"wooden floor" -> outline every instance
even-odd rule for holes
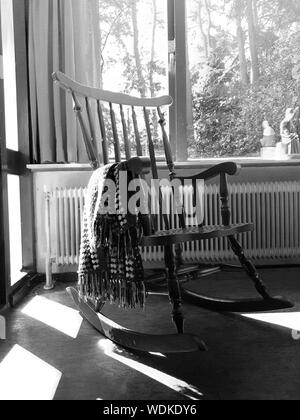
[[[263,274],[274,295],[285,295],[296,302],[296,307],[288,314],[275,315],[270,321],[275,324],[269,324],[261,320],[252,320],[240,315],[225,315],[209,312],[189,305],[185,306],[187,332],[196,333],[205,340],[209,348],[209,352],[170,356],[143,354],[132,354],[125,350],[114,346],[100,335],[86,322],[81,320],[76,312],[67,310],[74,307],[65,290],[66,284],[60,283],[54,291],[45,293],[40,286],[18,307],[7,312],[7,340],[0,343],[0,364],[16,345],[29,352],[62,374],[54,394],[56,400],[94,400],[98,398],[106,400],[183,400],[191,398],[216,399],[300,399],[300,340],[296,340],[297,334],[292,335],[292,328],[300,327],[300,269],[263,270]],[[149,296],[146,312],[124,312],[114,307],[107,307],[106,312],[122,325],[151,333],[173,332],[173,327],[170,318],[170,306],[165,296]],[[241,272],[221,274],[200,281],[193,287],[215,296],[219,293],[223,297],[252,296],[252,286]],[[23,369],[12,373],[16,382],[31,385],[31,377],[18,379],[18,375],[24,375]],[[285,321],[286,327],[275,325]],[[41,380],[47,386],[47,376]],[[0,376],[0,390],[4,378]]]

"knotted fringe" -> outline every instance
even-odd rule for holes
[[[132,282],[128,282],[118,276],[108,279],[107,272],[98,272],[93,272],[84,274],[79,276],[79,289],[81,297],[88,299],[94,303],[98,300],[104,300],[111,303],[117,303],[120,308],[127,309],[133,309],[137,307],[145,308],[146,292],[144,283],[137,284]]]

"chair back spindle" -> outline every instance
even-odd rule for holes
[[[171,182],[176,178],[175,166],[172,154],[171,146],[169,140],[168,136],[165,129],[166,123],[165,116],[160,107],[157,108],[157,109],[159,117],[159,122],[162,132],[163,142],[166,160],[169,171],[169,178]],[[179,219],[180,227],[182,228],[186,228],[186,215],[184,211],[184,207],[182,206],[181,212],[179,212]]]
[[[156,160],[155,149],[152,137],[149,114],[149,110],[144,107],[143,109],[145,122],[146,126],[147,135],[148,143],[148,148],[151,164],[152,174],[154,179],[159,179],[158,174],[158,172]]]
[[[141,142],[141,138],[138,126],[137,117],[136,112],[134,107],[132,105],[132,115],[134,130],[136,145],[137,156],[140,157],[144,156],[143,155],[143,151]]]
[[[97,138],[95,126],[92,114],[93,114],[92,111],[89,98],[87,96],[85,99],[86,110],[88,123],[90,131],[91,139],[92,144],[93,142],[94,147],[97,152],[99,163],[99,165],[102,161],[103,163],[101,151],[98,148],[97,142]]]
[[[90,161],[91,165],[93,169],[97,169],[100,165],[97,154],[96,148],[94,142],[92,142],[88,132],[88,130],[82,114],[82,107],[74,92],[71,89],[71,93],[73,100],[74,106],[74,110],[75,112],[80,125],[85,145],[88,157]]]
[[[109,156],[108,145],[106,129],[104,119],[102,108],[100,100],[97,100],[97,110],[99,122],[100,130],[102,138],[102,145],[103,161],[106,166],[109,162]]]
[[[165,129],[166,123],[165,116],[160,107],[157,108],[157,109],[159,117],[159,123],[161,128],[164,148],[166,160],[169,171],[169,176],[171,181],[176,177],[175,168],[170,144],[168,136]]]
[[[96,133],[93,121],[91,108],[90,104],[89,99],[87,96],[85,99],[86,109],[90,131],[91,137],[91,142],[95,144],[96,138]]]
[[[113,105],[110,101],[109,105],[110,109],[110,114],[112,129],[114,146],[115,154],[115,159],[116,163],[121,162],[122,158],[121,157],[121,153],[119,137],[117,128],[115,110],[114,112]]]
[[[124,138],[125,154],[127,160],[131,159],[131,147],[129,139],[127,127],[125,119],[124,110],[123,106],[124,105],[120,104],[120,111],[122,123],[123,133]]]
[[[146,127],[148,142],[148,147],[150,159],[153,178],[154,179],[159,179],[157,166],[156,159],[155,149],[153,141],[149,115],[149,110],[144,107],[143,110]],[[162,214],[163,206],[162,207],[163,199],[161,190],[159,190],[159,198],[158,196],[159,204],[159,215],[163,220],[165,225],[165,229],[170,229],[170,221],[168,215],[164,214]],[[156,227],[157,225],[157,217],[153,217],[153,222]]]

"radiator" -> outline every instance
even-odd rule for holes
[[[269,261],[278,262],[288,260],[295,261],[300,259],[300,224],[299,220],[300,200],[300,186],[298,182],[276,182],[272,183],[251,183],[231,184],[229,188],[233,223],[254,223],[255,231],[251,233],[240,235],[240,241],[250,257],[257,261]],[[78,264],[80,245],[81,226],[86,188],[62,189],[48,191],[45,186],[45,209],[47,250],[46,263],[47,278],[51,278],[52,264],[59,266]],[[184,244],[183,257],[189,261],[200,260],[205,263],[231,262],[235,261],[226,239],[216,239],[203,242]],[[211,225],[221,224],[221,216],[219,198],[219,187],[215,185],[206,185],[205,189],[204,210],[206,224]],[[145,262],[156,262],[163,261],[163,251],[160,247],[142,248],[142,255]],[[192,203],[192,191],[188,186],[185,191],[185,195]],[[178,224],[177,216],[173,214],[171,218],[172,227],[176,228]],[[192,220],[189,225],[196,224]]]

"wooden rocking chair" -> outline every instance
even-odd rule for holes
[[[281,298],[273,298],[269,294],[253,263],[246,256],[235,235],[255,230],[253,224],[231,224],[231,215],[227,179],[228,175],[233,176],[240,170],[237,164],[229,162],[213,167],[198,175],[187,177],[195,187],[198,179],[206,181],[219,176],[222,220],[223,226],[211,226],[187,227],[184,213],[179,217],[180,227],[172,230],[167,216],[163,217],[165,230],[154,231],[157,223],[154,219],[149,229],[145,229],[140,245],[147,247],[159,246],[164,248],[166,275],[170,300],[173,306],[172,317],[179,334],[159,336],[142,334],[127,330],[111,321],[100,313],[105,302],[100,302],[96,310],[79,296],[78,291],[70,287],[69,291],[80,311],[101,334],[118,344],[131,349],[140,351],[165,353],[188,352],[206,349],[204,343],[196,336],[184,334],[184,317],[182,309],[182,300],[187,299],[202,307],[219,312],[252,312],[277,310],[294,307],[291,303]],[[153,179],[159,179],[154,138],[152,130],[151,118],[156,118],[161,128],[165,158],[169,171],[169,180],[180,179],[181,183],[187,178],[177,178],[168,137],[165,127],[166,123],[162,108],[172,105],[172,98],[168,96],[151,99],[142,99],[83,86],[72,80],[62,73],[58,72],[53,74],[54,81],[71,95],[91,165],[94,170],[101,165],[109,163],[109,133],[113,139],[115,162],[121,162],[123,149],[128,170],[142,177],[151,171]],[[185,289],[178,279],[178,274],[195,271],[195,267],[181,267],[181,246],[186,243],[228,237],[231,248],[252,281],[260,297],[256,299],[232,300],[223,300],[206,297]],[[144,158],[143,142],[145,136],[149,158]],[[138,129],[143,119],[145,135]],[[120,141],[120,134],[118,130],[118,120],[120,124],[123,142]],[[130,123],[134,134],[133,139],[129,130]],[[143,118],[137,116],[138,109]],[[95,115],[97,123],[93,120]],[[101,137],[101,141],[95,141]]]

